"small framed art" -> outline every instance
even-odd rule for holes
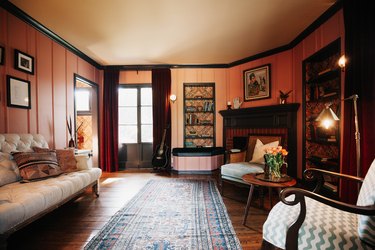
[[[15,49],[15,69],[31,74],[34,74],[34,57]]]
[[[271,65],[267,64],[262,66],[246,70],[243,72],[244,86],[244,100],[249,101],[261,99],[270,98],[270,90],[271,86],[270,75],[270,69]]]
[[[22,108],[27,109],[31,109],[31,104],[30,85],[30,81],[25,80],[21,79],[11,76],[7,75],[7,106],[10,107]]]

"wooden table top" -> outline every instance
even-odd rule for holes
[[[284,182],[273,182],[265,181],[258,179],[257,179],[255,174],[246,174],[242,176],[243,181],[244,181],[250,184],[268,187],[282,188],[287,187],[291,187],[295,185],[296,185],[296,181],[293,177],[292,180]]]

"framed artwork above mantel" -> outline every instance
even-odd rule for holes
[[[270,91],[271,87],[271,81],[270,77],[271,77],[270,71],[271,71],[271,64],[267,64],[255,68],[249,69],[243,71],[244,91],[244,101],[250,101],[269,98],[271,97]]]

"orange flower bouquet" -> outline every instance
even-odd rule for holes
[[[287,168],[287,163],[285,162],[285,158],[288,154],[287,150],[282,148],[282,146],[278,146],[278,147],[269,148],[265,150],[267,152],[264,156],[266,165],[268,166],[270,174],[275,177],[279,178],[282,177],[281,172],[281,167],[285,164]]]

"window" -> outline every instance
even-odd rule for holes
[[[90,88],[76,88],[75,93],[76,110],[78,114],[83,114],[83,113],[87,114],[91,113],[91,97]]]
[[[152,88],[144,85],[130,86],[126,86],[126,85],[119,88],[119,140],[120,143],[152,143],[153,138],[152,115]]]

